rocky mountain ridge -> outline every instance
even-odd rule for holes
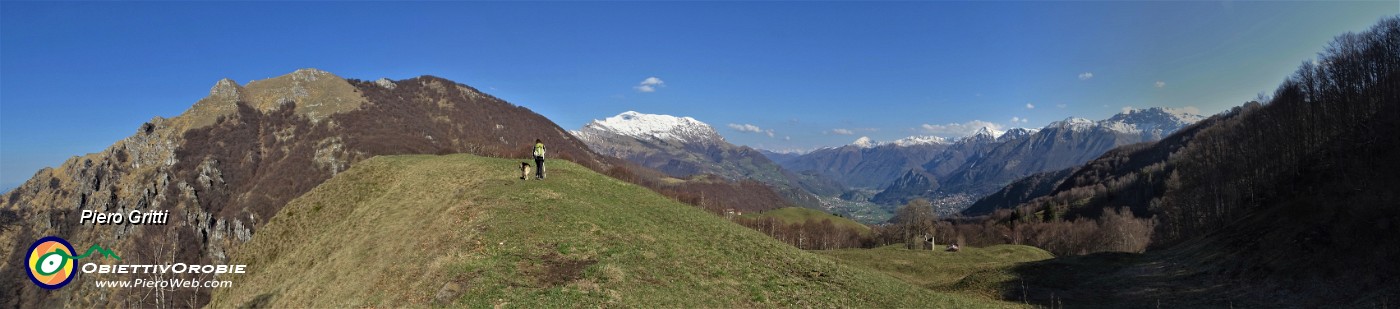
[[[431,76],[394,81],[369,82],[343,78],[317,69],[302,69],[286,75],[240,85],[226,78],[215,83],[208,95],[179,116],[168,118],[156,117],[101,152],[70,158],[57,167],[44,169],[0,199],[0,210],[14,213],[18,224],[0,231],[0,239],[12,245],[0,247],[0,258],[11,260],[37,238],[50,235],[62,237],[77,246],[99,244],[120,254],[126,264],[223,263],[288,201],[359,161],[378,155],[463,153],[525,158],[534,139],[545,139],[555,157],[574,161],[601,171],[620,161],[599,155],[544,117],[461,84]],[[208,289],[178,289],[160,297],[147,297],[128,290],[100,289],[91,284],[75,284],[50,293],[26,282],[20,264],[0,264],[0,305],[27,307],[65,304],[92,307],[151,307],[158,301],[197,307],[208,301]],[[77,216],[84,210],[119,213],[154,210],[169,211],[169,222],[164,225],[80,225]],[[82,280],[111,280],[125,277],[108,274],[84,274]],[[194,274],[182,279],[208,279]]]
[[[1085,162],[1114,147],[1158,139],[1203,118],[1186,110],[1154,107],[1140,110],[1130,110],[1099,121],[1073,117],[1054,122],[1042,128],[1014,128],[1003,131],[984,127],[966,137],[955,139],[913,136],[893,142],[878,143],[865,138],[846,146],[820,149],[794,157],[785,157],[778,162],[790,170],[815,172],[837,179],[851,188],[876,189],[878,193],[869,198],[871,202],[892,207],[920,197],[931,199],[944,215],[959,211],[983,195],[993,192],[1009,182],[1034,173],[1063,169]]]

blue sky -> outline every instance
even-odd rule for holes
[[[45,166],[55,166],[70,156],[100,151],[154,116],[173,117],[207,94],[213,83],[224,76],[243,83],[313,66],[349,78],[372,79],[435,75],[461,82],[539,112],[568,129],[625,111],[692,116],[714,126],[733,143],[777,150],[846,144],[862,135],[885,141],[918,134],[958,135],[967,124],[989,123],[1002,127],[1038,127],[1069,116],[1103,119],[1128,106],[1194,107],[1209,115],[1271,91],[1301,62],[1314,56],[1337,33],[1363,30],[1382,17],[1400,14],[1400,2],[1210,2],[1070,2],[511,2],[194,2],[0,2],[0,188],[12,188]],[[740,131],[730,127],[755,126],[759,132]]]

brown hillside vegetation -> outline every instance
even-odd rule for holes
[[[100,244],[122,254],[131,264],[224,263],[236,255],[238,245],[250,240],[262,226],[289,201],[361,161],[377,155],[466,153],[507,158],[525,158],[535,138],[544,139],[552,160],[572,161],[600,172],[622,165],[621,160],[597,155],[545,117],[460,84],[432,76],[396,81],[382,80],[374,82],[344,79],[324,71],[304,69],[285,76],[253,82],[245,87],[226,79],[218,82],[209,94],[183,114],[170,119],[156,118],[102,152],[71,158],[58,167],[43,170],[0,200],[7,222],[0,232],[0,259],[10,260],[36,238],[53,234],[76,244]],[[53,294],[28,283],[21,264],[0,264],[0,306],[30,307],[62,304],[87,307],[147,307],[159,304],[196,308],[208,301],[208,289],[181,289],[152,297],[118,289],[98,289],[89,284],[71,286]],[[78,226],[77,214],[86,209],[108,212],[170,210],[168,225],[138,225]],[[677,186],[671,195],[684,200],[689,193],[737,198],[774,195],[766,186],[727,184]],[[82,280],[129,279],[118,275],[85,275]],[[708,203],[730,203],[734,201],[705,198]],[[191,275],[180,279],[203,279]]]

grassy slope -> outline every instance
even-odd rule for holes
[[[1005,294],[1002,290],[1007,282],[1016,278],[1010,270],[1021,263],[1051,259],[1053,255],[1039,248],[1019,245],[998,245],[984,248],[964,247],[958,252],[918,250],[907,250],[898,244],[872,249],[847,249],[816,252],[833,257],[844,263],[885,273],[915,285],[939,291],[954,291],[966,294],[972,294],[995,300]]]
[[[599,175],[575,164],[554,160],[548,181],[517,181],[513,160],[458,155],[420,156],[380,157],[366,160],[290,203],[235,254],[233,263],[250,265],[248,274],[219,277],[234,282],[234,288],[216,289],[211,306],[270,305],[278,307],[423,306],[432,304],[480,307],[504,304],[514,307],[624,305],[646,307],[740,307],[769,306],[874,307],[1006,307],[1014,304],[928,291],[877,272],[844,265],[818,255],[796,249],[752,231],[641,188]]]
[[[822,211],[798,207],[786,207],[759,213],[745,213],[743,217],[754,218],[773,218],[789,224],[803,223],[809,220],[822,221],[820,220],[828,219],[832,221],[833,225],[839,227],[857,230],[867,234],[870,232],[870,227],[846,218],[836,216]]]

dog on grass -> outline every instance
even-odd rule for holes
[[[530,164],[526,162],[521,162],[521,166],[520,167],[521,171],[521,175],[520,179],[524,180],[528,180],[531,175],[531,172],[532,168]]]

